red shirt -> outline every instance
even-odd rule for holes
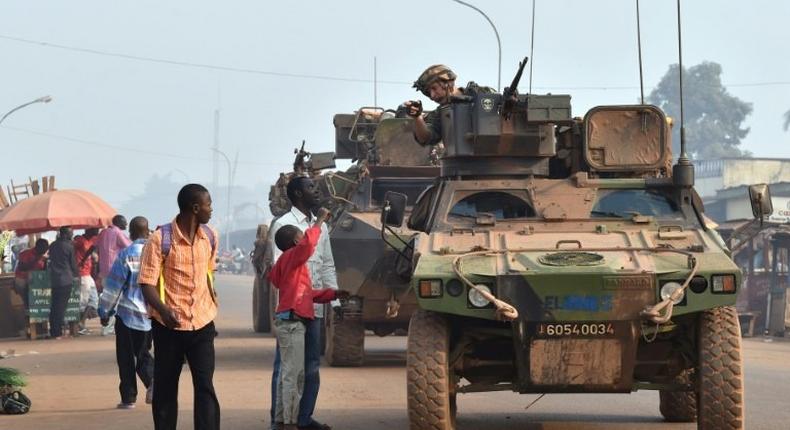
[[[321,233],[320,223],[305,230],[303,239],[296,245],[286,251],[280,256],[268,275],[269,279],[279,291],[279,301],[276,312],[292,311],[302,318],[313,320],[315,317],[313,303],[328,303],[336,298],[336,290],[330,288],[322,289],[313,289],[308,267],[306,263],[314,251]]]
[[[96,239],[96,235],[90,239],[80,236],[75,238],[73,242],[76,262],[78,266],[79,276],[91,276],[93,265],[93,260],[91,256],[86,256],[91,247],[93,247]]]
[[[44,270],[46,267],[46,258],[42,255],[37,255],[34,248],[30,248],[21,252],[18,257],[17,266],[15,273],[15,278],[27,280],[29,272],[32,271]],[[27,270],[22,270],[21,268],[24,264]]]

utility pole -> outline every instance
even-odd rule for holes
[[[213,189],[218,189],[219,185],[219,181],[218,177],[219,171],[219,135],[220,117],[220,113],[219,109],[215,109],[214,114],[214,145],[212,149],[213,153],[213,170],[212,185]]]
[[[491,19],[479,8],[471,4],[461,0],[451,0],[457,3],[470,8],[476,11],[483,16],[490,25],[494,31],[497,43],[498,49],[498,73],[497,90],[498,92],[501,88],[501,42],[498,31]]]
[[[228,177],[226,202],[227,204],[225,226],[225,244],[226,250],[230,249],[229,235],[230,231],[231,217],[232,217],[231,210],[231,192],[233,179],[234,169],[230,160],[228,156],[223,152],[218,149],[212,148],[215,154],[221,155],[225,160],[227,164]]]

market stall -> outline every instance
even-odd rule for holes
[[[108,226],[116,212],[112,207],[96,195],[84,190],[55,190],[36,195],[18,202],[0,211],[0,231],[14,231],[18,236],[34,234],[56,230],[64,226],[80,229]],[[33,339],[45,333],[49,315],[50,301],[49,272],[45,271],[31,271],[28,282],[28,295],[29,309],[25,309],[24,300],[14,290],[14,273],[0,274],[0,337],[14,337],[26,332]],[[72,288],[72,294],[69,300],[65,321],[74,334],[79,316],[79,288]]]

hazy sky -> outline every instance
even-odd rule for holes
[[[231,158],[239,151],[237,182],[258,187],[260,204],[265,207],[268,186],[291,162],[294,148],[305,138],[311,151],[333,150],[332,114],[373,104],[373,57],[378,57],[378,105],[394,107],[405,99],[423,98],[409,85],[428,64],[447,63],[459,74],[459,80],[497,86],[497,44],[489,24],[477,12],[448,0],[368,1],[212,1],[0,0],[0,114],[47,93],[55,99],[48,105],[33,105],[10,116],[0,128],[3,184],[45,174],[56,174],[59,188],[83,188],[98,193],[116,207],[141,190],[143,181],[154,173],[172,173],[174,179],[211,183],[214,109],[221,109],[220,146]],[[790,1],[685,0],[683,6],[684,63],[687,67],[706,60],[720,62],[730,92],[755,107],[746,124],[752,128],[742,147],[761,157],[790,157],[790,134],[782,131],[782,114],[790,108]],[[634,0],[537,0],[533,92],[571,93],[575,116],[598,104],[635,103],[639,97]],[[642,30],[646,94],[676,59],[675,1],[641,0]],[[488,13],[500,32],[502,44],[502,86],[507,84],[520,58],[529,54],[531,1],[471,1]],[[207,69],[88,53],[93,51],[250,70],[254,73]],[[77,48],[73,50],[15,41],[9,37]],[[223,187],[227,174],[224,160],[218,173]],[[313,75],[344,80],[286,76]],[[527,91],[526,76],[520,88]]]

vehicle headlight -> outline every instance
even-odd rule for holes
[[[668,282],[661,287],[660,294],[662,300],[670,299],[675,292],[683,288],[681,284],[677,282]],[[680,294],[679,294],[675,300],[672,300],[672,303],[676,305],[682,302],[685,295],[685,290]]]
[[[446,284],[445,289],[448,294],[453,297],[458,297],[463,293],[464,289],[464,285],[460,280],[456,279],[450,279]]]
[[[490,303],[478,290],[474,288],[470,288],[468,295],[469,302],[475,307],[479,308],[483,308],[489,305]],[[477,287],[491,294],[491,290],[488,286],[479,284],[478,283]]]

